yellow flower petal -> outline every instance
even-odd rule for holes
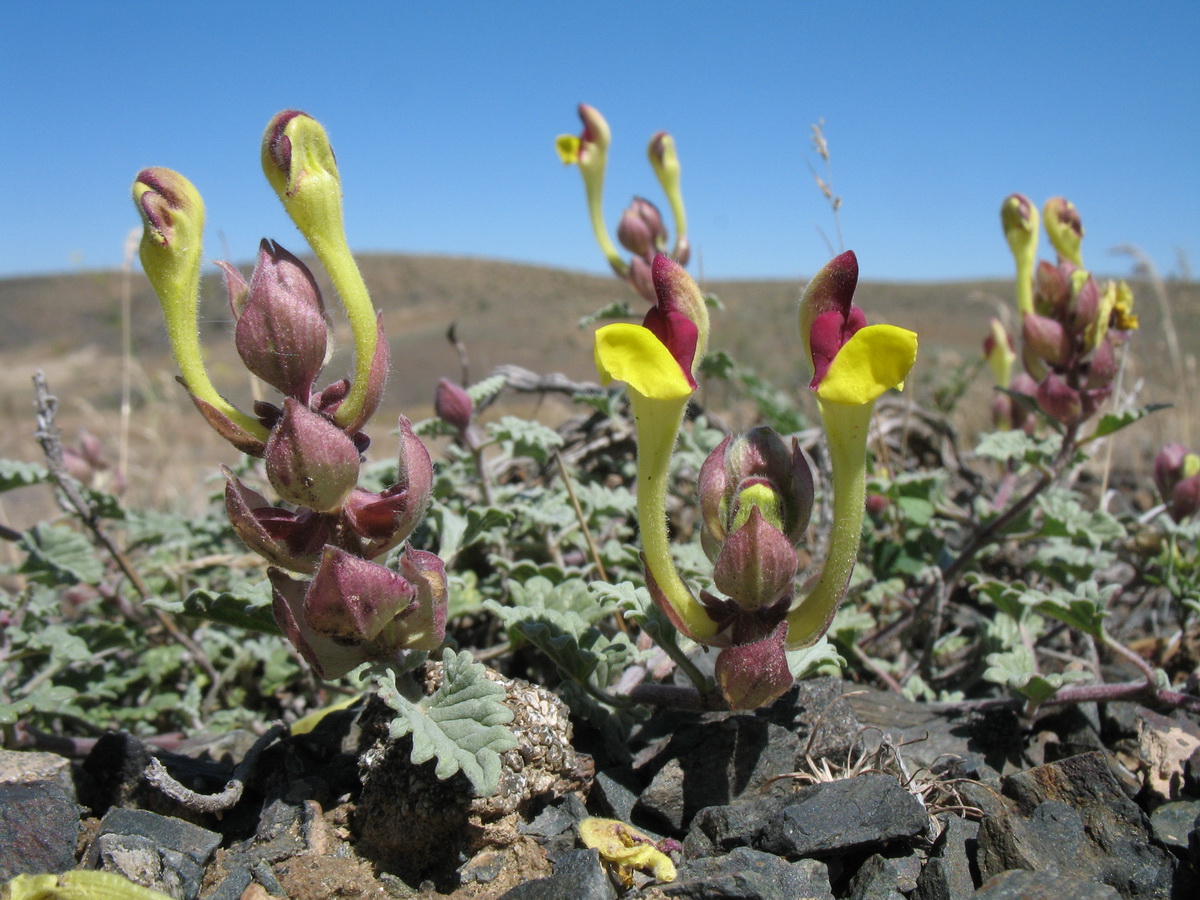
[[[568,134],[563,134],[556,138],[555,146],[561,160],[565,165],[578,164],[581,144],[579,136]]]
[[[634,390],[648,398],[666,400],[684,398],[692,393],[692,388],[680,365],[664,344],[653,333],[643,326],[626,323],[617,323],[602,327],[596,332],[594,348],[595,363],[604,385],[616,380],[625,382]]]
[[[918,341],[916,333],[893,326],[880,324],[862,328],[839,350],[816,391],[823,402],[847,405],[861,405],[872,402],[888,389],[901,388],[916,359]]]

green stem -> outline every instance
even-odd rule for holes
[[[857,405],[818,402],[826,432],[832,469],[833,491],[833,527],[823,569],[815,587],[788,616],[788,650],[798,649],[812,644],[825,632],[843,598],[855,565],[860,544],[865,507],[867,433],[875,402]]]
[[[377,349],[378,329],[375,311],[369,293],[344,237],[343,229],[339,228],[328,239],[316,229],[306,236],[312,248],[328,274],[340,298],[353,333],[355,345],[355,371],[349,393],[334,415],[334,421],[342,427],[354,421],[362,410],[370,387],[370,377]]]
[[[1015,255],[1016,271],[1017,304],[1021,320],[1023,323],[1025,315],[1033,311],[1033,283],[1035,256],[1036,251],[1029,253],[1023,253]]]
[[[215,409],[241,429],[259,439],[266,441],[267,431],[257,420],[243,413],[222,397],[212,383],[204,364],[198,329],[198,312],[200,277],[200,259],[197,253],[194,265],[190,265],[185,276],[174,284],[167,282],[153,284],[159,296],[171,349],[179,367],[184,385],[193,396]]]
[[[610,238],[604,221],[602,203],[604,173],[602,167],[598,175],[585,175],[584,179],[589,217],[595,238],[610,265],[619,276],[624,277],[628,274],[629,268]]]
[[[717,626],[680,577],[670,554],[666,502],[671,457],[690,396],[674,399],[652,399],[630,388],[629,392],[636,422],[638,452],[637,459],[637,511],[646,566],[692,639],[702,643],[716,636]]]

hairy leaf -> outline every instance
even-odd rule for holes
[[[517,741],[505,725],[512,721],[513,713],[503,702],[505,691],[501,685],[487,678],[485,667],[474,660],[469,652],[456,653],[448,648],[443,651],[443,682],[434,694],[414,704],[397,691],[394,672],[387,668],[378,675],[380,697],[398,713],[389,728],[393,739],[412,734],[411,762],[418,765],[436,758],[435,775],[442,781],[461,771],[467,777],[478,796],[490,796],[498,790],[501,767],[500,754],[517,747]]]

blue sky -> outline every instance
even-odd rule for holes
[[[579,173],[561,166],[552,148],[557,133],[578,131],[575,104],[586,101],[604,112],[614,132],[605,204],[611,228],[634,193],[662,202],[644,153],[650,134],[666,128],[678,142],[695,262],[707,277],[806,277],[829,256],[817,226],[833,237],[833,220],[809,173],[811,124],[824,118],[847,248],[856,249],[865,278],[922,280],[1007,275],[1011,266],[997,220],[1002,197],[1017,189],[1039,202],[1060,193],[1077,203],[1086,227],[1085,259],[1096,271],[1127,272],[1128,261],[1108,255],[1115,244],[1137,243],[1165,274],[1180,272],[1177,248],[1200,268],[1200,3],[810,3],[748,1],[733,3],[346,2],[334,13],[331,3],[16,3],[6,6],[0,30],[3,138],[0,142],[0,276],[120,265],[125,236],[138,222],[127,189],[141,166],[164,165],[187,174],[207,199],[209,258],[250,259],[263,235],[302,251],[301,240],[263,179],[257,160],[262,129],[278,109],[303,108],[327,126],[342,170],[348,234],[354,249],[483,256],[598,272],[607,270],[588,230]]]

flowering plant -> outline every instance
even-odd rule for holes
[[[703,548],[714,564],[713,584],[725,597],[703,590],[696,596],[678,573],[670,554],[665,505],[670,460],[709,334],[708,313],[697,285],[678,264],[661,254],[654,259],[653,280],[658,301],[640,326],[620,322],[602,327],[595,336],[595,359],[603,382],[626,381],[638,429],[638,512],[646,580],[653,600],[680,632],[701,644],[719,648],[715,676],[726,703],[736,708],[756,708],[778,697],[793,682],[784,652],[812,645],[825,632],[847,587],[859,546],[865,502],[866,433],[875,400],[890,387],[901,387],[916,359],[917,337],[913,332],[887,325],[866,326],[864,314],[851,302],[859,273],[855,254],[846,252],[830,262],[808,285],[800,308],[801,337],[814,371],[812,382],[828,437],[833,470],[834,523],[824,568],[803,594],[794,585],[799,562],[794,548],[803,540],[814,500],[809,466],[793,440],[791,447],[768,428],[725,439],[709,456],[700,473]]]

